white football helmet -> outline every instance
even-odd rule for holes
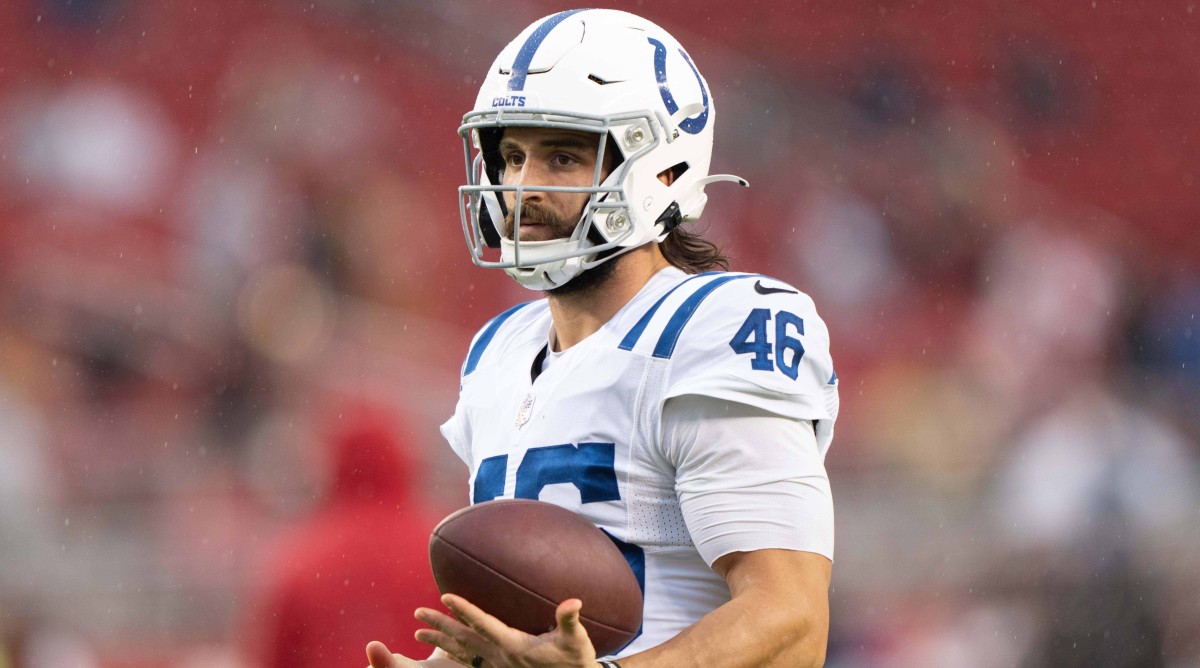
[[[473,110],[465,115],[458,134],[463,137],[468,184],[459,188],[461,222],[475,264],[503,269],[526,288],[541,290],[557,288],[584,271],[635,247],[663,240],[678,224],[699,218],[706,202],[705,187],[715,181],[747,182],[739,177],[709,174],[715,113],[709,88],[683,47],[668,33],[650,21],[619,10],[581,9],[557,13],[531,24],[499,54],[483,82]],[[597,168],[590,187],[501,185],[504,163],[497,150],[505,126],[543,127],[597,133]],[[589,197],[573,233],[565,239],[521,242],[516,221],[512,239],[504,236],[504,191],[515,192],[514,220],[519,221],[523,191],[587,193]],[[601,181],[606,150],[620,153],[610,174]],[[669,186],[658,178],[666,170],[676,176]]]

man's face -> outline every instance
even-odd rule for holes
[[[505,166],[502,185],[591,187],[593,183],[600,135],[586,132],[543,128],[514,127],[505,129],[499,148]],[[545,192],[527,189],[522,195],[522,202],[519,238],[522,242],[551,240],[570,237],[590,195],[584,193]],[[509,212],[505,220],[504,237],[514,239],[515,193],[506,191],[503,195]],[[607,169],[601,172],[601,179],[607,176]]]

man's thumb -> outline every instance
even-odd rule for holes
[[[383,642],[373,641],[366,646],[366,653],[371,668],[396,668],[397,664],[393,655]]]
[[[556,610],[557,623],[560,630],[564,633],[575,635],[581,633],[587,635],[580,621],[580,614],[583,602],[578,599],[568,599],[560,604]]]

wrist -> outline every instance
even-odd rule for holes
[[[622,668],[616,661],[612,660],[598,660],[598,664],[599,668]]]

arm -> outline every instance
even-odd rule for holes
[[[829,620],[828,599],[833,543],[833,511],[828,481],[811,422],[782,419],[756,407],[699,396],[683,396],[668,401],[663,414],[663,456],[675,467],[680,506],[698,550],[728,585],[731,599],[664,644],[620,660],[622,668],[689,665],[724,666],[820,666],[824,659]]]
[[[618,661],[623,668],[674,668],[687,665],[757,668],[775,666],[793,668],[823,665],[828,631],[828,589],[831,571],[830,559],[814,553],[789,550],[767,549],[727,554],[716,561],[713,568],[727,580],[733,598],[664,644]],[[597,665],[595,654],[579,621],[580,601],[572,599],[558,606],[559,627],[547,634],[531,636],[512,629],[461,598],[446,595],[443,600],[458,619],[429,609],[419,609],[417,617],[434,628],[418,631],[418,638],[439,647],[434,656],[449,656],[442,651],[452,651],[467,665],[475,653],[488,658],[483,666],[533,666],[591,668]],[[447,658],[444,663],[408,662],[397,654],[395,662],[379,642],[368,647],[372,668],[409,668],[460,665]]]
[[[732,600],[718,608],[668,642],[646,651],[620,660],[621,668],[652,668],[660,666],[702,665],[727,667],[818,666],[824,663],[828,626],[828,590],[832,563],[825,557],[814,553],[786,550],[768,549],[727,554],[714,562],[714,568],[729,584]]]

